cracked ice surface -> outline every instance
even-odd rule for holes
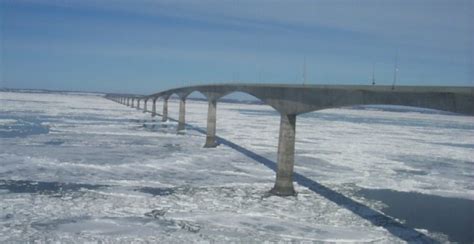
[[[212,149],[203,149],[205,136],[189,127],[184,135],[176,135],[176,122],[161,123],[159,117],[152,120],[149,114],[112,102],[96,95],[82,94],[34,94],[1,92],[0,97],[0,242],[49,241],[168,242],[289,241],[396,242],[402,241],[382,227],[374,226],[371,222],[302,186],[296,185],[298,196],[285,198],[267,196],[266,192],[273,186],[275,173],[260,163],[225,145]],[[356,188],[380,188],[474,199],[473,170],[474,140],[474,120],[470,117],[438,113],[421,113],[415,110],[388,112],[376,106],[363,109],[330,109],[298,116],[295,170],[309,178],[357,200],[375,209],[382,208],[378,204],[353,196]],[[234,104],[218,103],[217,134],[275,162],[279,120],[278,114],[265,105]],[[186,119],[189,124],[205,129],[207,103],[199,101],[188,101]],[[169,108],[171,117],[177,118],[178,101],[170,100]],[[435,233],[427,233],[436,238],[444,237]],[[159,100],[157,105],[158,113],[163,103]]]

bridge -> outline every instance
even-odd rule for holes
[[[196,91],[201,93],[208,99],[207,126],[206,141],[204,147],[209,148],[216,147],[216,108],[218,99],[235,92],[242,92],[254,96],[280,113],[280,122],[277,158],[277,169],[275,185],[270,192],[276,195],[285,196],[294,195],[293,176],[295,145],[296,119],[299,114],[330,108],[359,105],[400,105],[434,109],[468,115],[474,115],[474,87],[410,86],[399,86],[395,87],[387,86],[337,85],[303,85],[247,84],[217,84],[213,85],[202,85],[177,88],[159,92],[146,96],[140,96],[117,94],[107,94],[107,98],[125,105],[146,111],[148,103],[152,103],[151,115],[156,117],[156,102],[159,97],[163,99],[162,121],[168,121],[168,99],[175,93],[180,99],[178,126],[178,131],[184,130],[185,122],[186,100],[191,93]]]

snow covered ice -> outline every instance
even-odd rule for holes
[[[150,114],[115,103],[95,94],[69,94],[0,92],[0,242],[124,242],[250,242],[279,241],[364,242],[377,243],[419,241],[416,232],[439,241],[448,241],[448,234],[422,229],[393,231],[389,223],[374,224],[374,218],[380,218],[384,203],[358,196],[359,189],[384,189],[474,200],[474,118],[422,110],[392,107],[393,112],[377,106],[323,110],[299,116],[297,122],[295,172],[344,196],[374,210],[365,216],[355,209],[358,205],[346,206],[295,182],[298,197],[267,196],[276,174],[262,163],[225,144],[213,149],[204,149],[205,135],[194,129],[206,127],[207,102],[188,100],[186,109],[187,131],[181,135],[176,134],[177,122],[162,122],[160,117],[152,119]],[[276,162],[279,116],[269,107],[264,105],[229,103],[218,103],[217,135],[270,161]],[[177,118],[178,102],[170,99],[169,109],[170,117]],[[162,108],[162,100],[157,101],[157,112]]]

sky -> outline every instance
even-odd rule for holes
[[[310,84],[371,84],[373,72],[378,85],[392,85],[396,58],[398,64],[397,85],[474,86],[474,0],[420,0],[404,1],[388,0],[333,1],[303,0],[286,1],[278,0],[201,0],[197,1],[165,0],[0,0],[0,88],[30,88],[151,94],[165,89],[191,85],[228,82]]]

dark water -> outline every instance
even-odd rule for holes
[[[104,185],[78,184],[74,183],[51,182],[48,182],[21,180],[0,180],[0,189],[5,189],[12,193],[32,193],[49,195],[67,192],[76,192],[82,189],[97,189],[106,186]]]
[[[44,122],[53,123],[57,122],[64,123],[64,120],[67,119],[75,121],[79,121],[83,124],[101,124],[109,122],[121,123],[125,122],[129,122],[129,119],[113,118],[106,118],[100,117],[93,115],[88,114],[84,114],[80,116],[71,115],[67,115],[62,117],[53,116],[49,116],[32,112],[28,114],[20,114],[8,112],[2,112],[0,115],[0,119],[11,119],[17,121],[13,123],[4,124],[0,124],[0,138],[22,138],[34,135],[43,134],[48,134],[50,131],[49,126],[41,124]]]
[[[417,228],[426,229],[432,232],[439,232],[448,235],[450,241],[461,243],[474,243],[474,201],[465,199],[443,197],[411,192],[404,192],[382,189],[362,189],[357,193],[365,198],[380,201],[389,206],[381,211],[388,215],[406,221],[405,224],[412,228]]]
[[[412,113],[433,114],[455,115],[457,115],[456,113],[426,108],[414,107],[398,105],[357,105],[355,106],[348,107],[351,109],[358,110],[385,111],[390,112],[408,113]]]
[[[416,118],[404,118],[402,121],[398,118],[370,117],[364,117],[360,115],[342,114],[335,114],[329,113],[322,111],[317,112],[304,114],[301,117],[314,118],[327,121],[336,121],[352,123],[361,124],[372,124],[393,125],[397,125],[409,127],[416,127],[439,128],[457,129],[466,130],[474,130],[474,125],[452,121],[438,121],[435,123],[431,120],[420,119]]]
[[[164,196],[173,194],[175,190],[172,188],[161,188],[145,187],[141,187],[143,188],[136,189],[134,190],[150,194],[154,196]]]
[[[6,138],[23,137],[40,134],[45,134],[49,133],[49,127],[41,125],[41,120],[34,118],[26,118],[10,117],[6,117],[0,116],[0,119],[15,119],[16,121],[15,123],[0,125],[0,138]]]
[[[402,120],[394,118],[374,117],[364,117],[360,115],[346,114],[340,114],[328,113],[323,110],[314,112],[302,114],[301,117],[306,118],[314,118],[327,121],[336,121],[354,123],[394,125],[399,125],[411,127],[447,128],[452,129],[474,130],[474,126],[470,122],[469,124],[450,121],[439,121],[436,123],[432,123],[434,121],[415,118],[405,118]],[[382,106],[362,106],[348,107],[345,109],[362,110],[371,110],[391,112],[405,112],[410,113],[431,114],[450,115],[455,116],[456,114],[435,110],[398,106],[380,105]],[[274,110],[268,110],[236,109],[240,114],[254,116],[273,116],[278,117],[279,113]]]
[[[40,181],[18,180],[0,180],[0,190],[7,190],[11,193],[26,193],[48,195],[54,195],[66,193],[77,192],[83,189],[93,190],[94,189],[101,189],[111,187],[110,185],[90,184],[67,183],[61,182],[46,182]],[[172,188],[141,187],[140,188],[136,188],[133,190],[137,191],[150,194],[154,196],[164,196],[173,194],[176,190]]]

